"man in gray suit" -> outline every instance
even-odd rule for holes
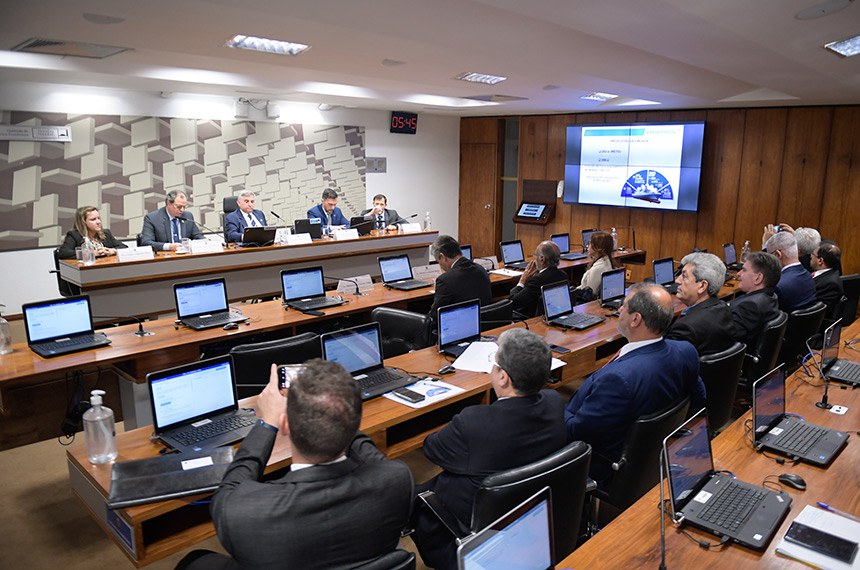
[[[339,364],[316,359],[307,362],[290,384],[288,399],[278,390],[275,366],[268,384],[257,400],[258,423],[244,440],[213,499],[211,513],[219,539],[232,558],[209,551],[193,551],[176,568],[273,568],[340,569],[354,568],[374,560],[396,549],[401,531],[407,523],[413,491],[412,474],[404,463],[387,460],[368,437],[358,432],[362,408],[359,390],[354,380]],[[279,434],[288,438],[292,451],[292,464],[285,476],[263,481],[264,470]]]
[[[140,246],[150,245],[154,251],[175,251],[181,247],[182,238],[199,239],[204,239],[203,234],[198,228],[191,213],[186,211],[187,205],[187,198],[184,192],[178,191],[171,191],[166,194],[165,206],[154,212],[150,212],[145,216],[142,230],[140,236]]]
[[[387,197],[381,194],[378,194],[373,197],[373,208],[365,210],[361,214],[365,220],[373,222],[372,229],[379,230],[392,230],[397,229],[397,224],[405,223],[407,220],[399,216],[396,210],[391,209],[387,209]]]

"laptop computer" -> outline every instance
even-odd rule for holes
[[[245,322],[246,318],[229,310],[225,278],[214,278],[213,279],[191,282],[178,283],[174,284],[175,301],[178,318],[186,326],[195,330],[203,330],[233,323]]]
[[[601,275],[600,300],[602,307],[618,309],[622,306],[625,295],[625,268],[621,268],[605,272]]]
[[[666,258],[658,259],[653,261],[654,281],[672,294],[677,293],[677,283],[675,283],[674,264],[674,260],[671,256]]]
[[[545,487],[540,491],[526,500],[459,546],[457,550],[458,570],[482,570],[500,568],[523,570],[553,570],[554,550],[551,491],[549,487]]]
[[[663,450],[666,463],[669,488],[671,515],[676,524],[687,523],[722,537],[726,536],[737,543],[755,550],[765,549],[788,513],[792,500],[786,492],[779,493],[741,481],[724,472],[715,472],[706,412],[703,408],[663,440]]]
[[[398,370],[383,366],[380,327],[377,322],[370,323],[321,335],[322,355],[323,359],[341,364],[355,379],[360,389],[362,401],[378,396],[395,389],[416,383],[418,379]]]
[[[368,235],[374,228],[375,219],[368,220],[361,216],[354,216],[350,218],[349,228],[356,229],[360,237],[361,236]]]
[[[459,357],[468,347],[471,343],[480,340],[480,302],[478,298],[438,308],[437,313],[438,351],[454,357]]]
[[[549,239],[558,246],[561,254],[560,259],[571,261],[585,258],[588,256],[584,252],[585,250],[581,253],[570,252],[569,235],[568,233],[563,233],[559,234],[552,234]]]
[[[410,262],[407,253],[398,255],[383,257],[378,257],[378,262],[381,274],[385,287],[398,290],[407,291],[427,287],[431,287],[433,284],[426,281],[414,279],[413,276]]]
[[[726,243],[722,246],[723,248],[724,258],[727,269],[736,271],[741,269],[742,263],[738,262],[736,250],[734,243]]]
[[[22,308],[28,344],[31,350],[44,358],[48,358],[97,347],[109,345],[111,341],[102,333],[94,333],[89,296],[78,296],[24,304]]]
[[[270,245],[274,243],[278,227],[272,226],[247,226],[243,231],[241,242],[242,247],[260,247]]]
[[[589,229],[585,229],[581,230],[582,248],[583,252],[587,251],[590,245],[591,236],[594,232],[601,231],[599,228],[591,228]]]
[[[294,229],[296,234],[301,234],[305,233],[310,234],[312,239],[321,239],[322,233],[322,225],[319,219],[313,218],[315,219],[298,219],[294,220]]]
[[[165,444],[180,451],[200,451],[238,442],[248,434],[257,420],[253,411],[239,409],[235,384],[235,373],[232,356],[226,355],[147,374],[147,378],[155,435]]]
[[[860,363],[838,358],[838,354],[841,341],[841,318],[825,330],[821,359],[821,365],[820,372],[830,380],[844,383],[860,387]]]
[[[501,242],[500,247],[503,263],[507,269],[523,270],[528,266],[528,262],[524,261],[522,245],[520,240],[512,240],[514,241]]]
[[[325,295],[323,269],[319,266],[284,270],[280,272],[282,288],[282,297],[284,305],[300,311],[315,310],[342,305],[346,303],[341,296],[330,296]]]
[[[604,318],[586,313],[575,313],[571,302],[569,284],[565,281],[553,284],[542,286],[541,293],[544,309],[544,319],[547,324],[575,330],[582,330],[603,322]]]
[[[461,245],[460,247],[462,256],[470,260],[472,260],[472,249],[471,245]]]
[[[815,465],[827,466],[847,443],[848,434],[806,422],[799,418],[785,415],[785,375],[781,365],[766,374],[753,384],[753,422],[754,446],[758,451],[769,450]]]

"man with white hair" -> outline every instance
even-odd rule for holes
[[[267,225],[265,216],[261,210],[255,209],[255,193],[249,190],[242,190],[237,197],[237,203],[238,209],[227,215],[224,222],[228,242],[236,243],[241,242],[245,227],[262,227]]]
[[[802,266],[811,273],[815,270],[811,267],[811,258],[813,253],[817,250],[821,243],[821,236],[818,230],[808,227],[800,227],[793,231],[797,242],[798,252],[798,258]]]
[[[799,263],[797,242],[793,234],[787,231],[780,231],[769,238],[764,245],[767,252],[776,256],[779,260],[782,267],[780,280],[776,287],[780,310],[789,313],[797,309],[808,307],[816,302],[815,285],[811,274]]]

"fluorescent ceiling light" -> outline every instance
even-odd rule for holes
[[[594,92],[587,94],[580,97],[581,99],[591,101],[605,102],[618,97],[618,95],[614,94],[599,92]]]
[[[642,106],[655,105],[659,105],[662,103],[654,101],[641,99],[630,99],[619,102],[617,102],[617,106]]]
[[[235,35],[224,44],[228,47],[251,50],[283,55],[298,55],[311,47],[304,44],[243,35]]]
[[[506,80],[506,77],[490,75],[491,74],[484,74],[473,72],[465,72],[454,77],[456,79],[471,82],[473,82],[494,85]]]
[[[829,43],[824,46],[827,49],[844,57],[850,57],[860,53],[860,35],[844,40]]]

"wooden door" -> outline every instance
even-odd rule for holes
[[[473,257],[497,255],[496,249],[501,236],[501,207],[498,145],[486,143],[463,143],[460,148],[461,153],[459,193],[459,232],[458,241],[463,244],[471,244]]]

